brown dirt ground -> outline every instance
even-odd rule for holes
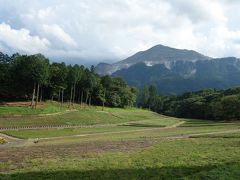
[[[142,141],[138,140],[136,141],[117,141],[119,142],[114,141],[106,142],[107,141],[101,142],[91,142],[75,144],[60,145],[44,146],[17,147],[13,148],[14,147],[5,148],[1,149],[0,154],[0,163],[9,163],[9,162],[13,165],[18,169],[23,168],[23,162],[29,160],[43,157],[49,159],[60,158],[71,157],[82,158],[87,157],[88,154],[93,153],[95,154],[107,152],[125,152],[145,148],[151,146],[153,142],[149,141]],[[0,168],[0,172],[6,172],[12,169],[8,169]]]
[[[23,107],[27,107],[31,105],[31,102],[29,101],[23,101],[19,102],[4,102],[0,103],[0,105],[11,106]],[[38,107],[43,107],[44,105],[44,103],[42,102],[40,103],[38,103]]]

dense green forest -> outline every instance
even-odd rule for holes
[[[10,56],[0,53],[0,101],[6,101],[27,100],[32,101],[31,106],[36,108],[37,103],[43,100],[51,99],[62,103],[68,101],[70,106],[76,103],[81,103],[117,107],[132,106],[136,98],[136,89],[130,87],[120,78],[105,76],[101,77],[96,74],[93,65],[90,69],[83,66],[75,65],[67,65],[64,63],[50,63],[49,60],[40,54],[32,55],[26,55],[14,54]]]
[[[182,95],[178,96],[162,96],[158,94],[156,88],[153,86],[146,86],[141,94],[139,102],[139,106],[144,108],[148,108],[156,112],[167,115],[172,116],[183,118],[211,119],[216,120],[240,120],[240,88],[236,88],[224,90],[209,89],[196,92],[186,93]]]

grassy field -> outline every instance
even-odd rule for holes
[[[240,126],[239,122],[234,124],[220,124],[213,126],[214,125],[206,126],[195,126],[190,128],[181,126],[176,128],[163,129],[163,128],[154,127],[148,128],[150,127],[136,126],[137,127],[131,126],[111,126],[107,127],[81,128],[76,128],[54,129],[50,129],[28,130],[15,130],[3,131],[4,133],[15,137],[24,138],[40,138],[55,137],[59,137],[60,140],[63,135],[66,140],[69,135],[71,140],[74,140],[73,135],[79,135],[77,141],[80,141],[86,139],[89,141],[92,140],[117,140],[125,138],[125,139],[142,138],[151,138],[167,136],[182,135],[204,133],[215,132],[219,132],[233,130],[240,130]],[[80,135],[87,135],[81,137]],[[53,140],[56,141],[58,140]]]
[[[21,157],[13,158],[9,161],[1,165],[2,170],[7,170],[11,169],[10,173],[8,172],[0,174],[1,179],[16,179],[75,179],[146,179],[153,178],[172,179],[176,178],[181,179],[238,179],[240,176],[239,167],[240,169],[240,144],[239,140],[240,134],[233,136],[223,136],[193,138],[189,139],[169,140],[163,140],[158,142],[150,143],[138,141],[132,142],[125,141],[120,144],[116,144],[109,142],[104,142],[102,146],[96,143],[93,148],[86,144],[74,144],[68,145],[68,148],[61,146],[50,146],[46,152],[39,147],[28,148],[20,150]],[[16,149],[12,149],[8,154],[16,153]],[[87,147],[85,151],[80,148]],[[26,155],[27,149],[31,151]],[[21,163],[15,162],[21,160]]]
[[[35,115],[42,114],[55,113],[63,111],[67,110],[66,109],[66,105],[62,107],[62,106],[59,105],[59,103],[53,102],[49,102],[47,103],[43,103],[43,105],[40,105],[40,107],[36,109],[33,109],[29,107],[23,106],[10,106],[4,105],[6,106],[0,106],[0,117],[7,116],[16,115],[14,116],[21,115]]]
[[[61,109],[58,104],[47,103],[45,106],[47,110],[41,109],[33,113],[31,108],[21,107],[4,107],[0,108],[0,128],[23,127],[50,126],[70,125],[74,126],[79,125],[94,125],[115,124],[131,122],[135,121],[139,121],[139,126],[144,125],[151,124],[160,126],[164,126],[172,124],[180,120],[172,118],[165,122],[164,117],[150,111],[135,109],[136,108],[130,109],[108,108],[101,112],[101,107],[83,108],[82,110],[79,105],[76,105],[76,109],[68,110],[64,108]],[[33,114],[40,111],[42,113]],[[23,112],[19,112],[22,109]],[[19,111],[16,111],[17,108]]]
[[[27,113],[18,112],[14,110],[8,114],[1,112],[0,122],[0,126],[9,127],[22,127],[26,124],[34,126],[66,124],[79,125],[85,125],[81,128],[55,128],[23,130],[6,130],[0,132],[5,134],[23,139],[16,140],[9,138],[10,143],[4,145],[0,145],[0,179],[192,179],[240,179],[240,123],[236,122],[229,123],[198,120],[179,119],[159,115],[155,113],[139,109],[117,109],[105,108],[103,113],[100,107],[84,108],[76,107],[75,111],[68,111],[65,109],[58,111],[48,111],[48,113],[44,110],[40,113],[31,112]],[[58,106],[55,104],[46,104],[44,108],[50,108],[46,106]]]

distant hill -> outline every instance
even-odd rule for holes
[[[100,64],[97,68],[98,73],[102,75],[106,74],[110,74],[113,76],[118,76],[123,78],[129,85],[141,88],[145,85],[155,85],[160,93],[165,94],[179,94],[190,91],[197,91],[202,89],[211,88],[222,89],[240,86],[240,59],[233,57],[220,58],[216,59],[206,56],[194,51],[188,50],[181,50],[159,45],[158,45],[146,51],[139,52],[132,56],[122,61],[112,64]]]
[[[126,59],[113,64],[102,63],[98,64],[96,68],[97,72],[101,75],[111,74],[119,70],[131,67],[131,66],[141,62],[146,64],[148,66],[152,66],[158,64],[165,64],[165,66],[168,66],[168,64],[174,61],[188,61],[207,60],[212,58],[203,55],[195,51],[189,50],[185,50],[177,49],[161,45],[157,45],[145,51],[141,51]]]
[[[214,59],[206,61],[187,62],[185,61],[172,62],[169,68],[162,64],[152,66],[148,66],[143,63],[139,63],[134,65],[127,69],[123,69],[113,73],[113,76],[119,76],[123,78],[128,84],[136,87],[141,88],[145,85],[155,85],[159,91],[163,94],[180,94],[186,92],[193,91],[197,91],[202,89],[211,88],[222,89],[234,87],[240,85],[240,60],[236,58],[222,58],[220,59]]]

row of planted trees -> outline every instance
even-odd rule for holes
[[[30,56],[15,54],[10,57],[6,55],[0,54],[0,101],[25,100],[31,100],[31,106],[35,109],[40,101],[49,99],[58,101],[62,104],[67,101],[70,108],[75,103],[92,105],[90,104],[106,106],[119,107],[131,106],[134,104],[136,97],[136,89],[127,86],[125,82],[120,78],[107,76],[101,77],[96,74],[93,65],[90,69],[83,66],[75,65],[67,65],[64,63],[49,63],[49,60],[40,54]]]

